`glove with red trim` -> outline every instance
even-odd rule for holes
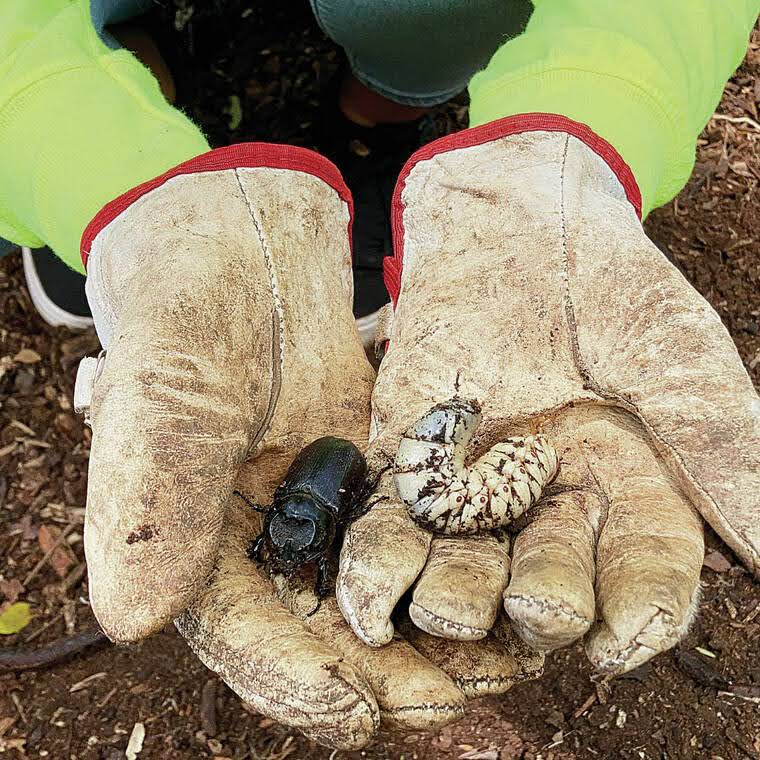
[[[370,457],[381,463],[394,456],[401,435],[434,404],[459,396],[479,402],[483,416],[468,454],[473,458],[510,435],[541,431],[560,454],[560,473],[527,527],[514,541],[509,582],[505,546],[490,538],[434,538],[412,522],[395,493],[390,472],[379,490],[385,498],[351,528],[343,547],[337,595],[342,610],[358,635],[372,645],[383,645],[393,634],[390,616],[402,595],[415,583],[409,613],[418,626],[441,637],[473,639],[485,634],[502,606],[526,642],[547,651],[585,636],[587,654],[597,669],[624,672],[674,644],[684,634],[697,606],[705,519],[757,575],[760,571],[760,401],[720,318],[645,236],[637,214],[641,204],[634,180],[617,152],[584,126],[560,117],[524,114],[438,140],[414,154],[401,174],[394,201],[395,260],[387,260],[386,280],[394,303],[388,346],[374,391]]]
[[[135,641],[173,621],[199,657],[257,710],[301,729],[322,742],[345,748],[363,747],[382,719],[392,725],[419,728],[440,725],[462,714],[465,697],[458,685],[486,679],[505,687],[522,673],[540,670],[541,660],[518,642],[511,648],[484,643],[481,658],[451,649],[424,656],[400,638],[381,651],[366,648],[353,634],[330,597],[316,611],[311,585],[274,587],[269,575],[245,557],[250,541],[260,530],[260,519],[233,494],[233,488],[266,505],[292,460],[307,442],[327,434],[349,438],[365,447],[374,373],[368,363],[351,314],[352,284],[349,240],[350,197],[336,169],[325,159],[302,149],[251,144],[211,151],[126,194],[105,207],[87,229],[82,243],[88,269],[87,292],[106,356],[98,362],[85,360],[78,379],[77,401],[89,414],[93,431],[85,535],[92,607],[105,632],[116,641]]]

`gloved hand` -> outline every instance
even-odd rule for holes
[[[337,594],[344,616],[367,643],[382,645],[393,633],[390,614],[407,588],[416,583],[409,612],[419,627],[451,639],[483,636],[502,603],[524,640],[547,651],[584,636],[589,659],[600,671],[621,672],[672,646],[684,633],[697,607],[703,550],[703,517],[756,575],[760,570],[760,403],[731,339],[716,313],[646,237],[636,213],[637,190],[630,172],[614,150],[583,126],[560,117],[528,115],[501,120],[433,143],[414,154],[401,174],[394,201],[395,258],[387,262],[386,279],[395,306],[387,332],[390,340],[374,391],[370,450],[376,462],[394,456],[401,434],[431,407],[456,395],[480,402],[484,414],[469,454],[474,458],[505,437],[540,431],[553,443],[561,459],[559,476],[514,544],[509,584],[495,540],[434,538],[410,521],[388,478],[381,493],[388,497],[352,527],[343,546]]]
[[[178,629],[201,659],[254,708],[335,747],[358,748],[366,743],[382,719],[392,725],[417,728],[439,725],[461,715],[469,683],[508,685],[518,677],[541,670],[541,659],[518,641],[510,648],[486,641],[476,658],[469,649],[434,651],[428,660],[400,637],[380,652],[361,645],[343,620],[333,598],[325,600],[317,613],[310,586],[276,585],[245,556],[250,542],[260,531],[260,519],[233,492],[233,488],[266,505],[293,458],[307,442],[326,434],[350,438],[363,448],[366,443],[373,372],[366,359],[351,313],[352,283],[349,243],[350,199],[337,170],[326,160],[306,150],[253,144],[212,151],[106,205],[85,232],[82,249],[88,256],[87,292],[106,354],[99,364],[89,359],[80,369],[77,391],[79,406],[88,409],[93,431],[85,535],[92,607],[105,632],[118,643],[148,636],[175,618]]]

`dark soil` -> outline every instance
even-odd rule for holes
[[[551,655],[542,679],[515,687],[510,693],[473,704],[464,720],[435,734],[382,735],[363,753],[332,753],[268,719],[247,713],[234,695],[198,662],[172,629],[134,647],[97,649],[47,671],[0,675],[0,754],[69,760],[122,758],[135,723],[145,724],[145,743],[139,758],[428,758],[537,759],[586,758],[697,758],[735,760],[760,757],[760,596],[758,587],[725,546],[710,533],[708,566],[703,571],[704,597],[698,622],[680,648],[609,684],[595,677],[578,647]],[[97,351],[96,337],[46,327],[37,316],[25,291],[18,255],[0,263],[0,603],[17,598],[31,603],[35,618],[21,634],[2,637],[2,645],[41,644],[95,625],[89,608],[81,537],[90,435],[70,409],[73,381],[78,358]],[[319,88],[339,66],[340,54],[316,27],[305,4],[210,2],[185,21],[175,10],[191,3],[175,0],[173,8],[158,6],[150,20],[177,73],[180,105],[205,127],[214,145],[258,138],[309,145],[319,105]],[[760,91],[760,34],[756,31],[744,64],[727,87],[718,112],[728,118],[713,118],[700,139],[695,175],[676,201],[650,215],[648,233],[717,309],[732,334],[757,386],[760,380],[760,130],[757,107]],[[463,100],[440,111],[437,120],[441,132],[462,126],[466,115]],[[62,550],[46,551],[63,530]]]

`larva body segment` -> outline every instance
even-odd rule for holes
[[[520,516],[538,501],[544,488],[556,475],[558,464],[557,453],[542,434],[510,438],[495,445],[470,466],[465,465],[467,446],[481,418],[478,402],[455,398],[433,407],[404,433],[398,448],[394,465],[394,477],[397,490],[413,519],[427,529],[442,534],[469,534],[501,528]]]

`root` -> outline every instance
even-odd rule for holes
[[[55,665],[88,649],[95,646],[102,646],[111,643],[107,636],[99,630],[95,629],[76,634],[56,640],[50,644],[36,648],[6,648],[0,649],[0,672],[39,669]]]

